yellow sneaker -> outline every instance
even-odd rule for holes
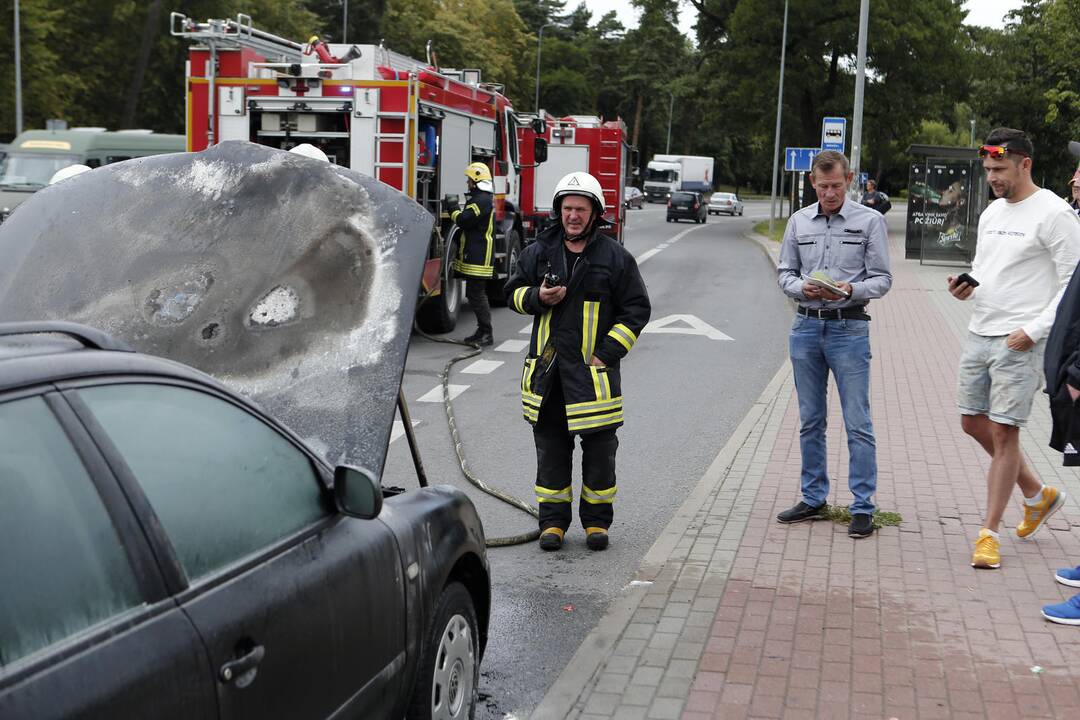
[[[1033,536],[1040,527],[1064,504],[1065,494],[1050,486],[1044,486],[1040,502],[1034,505],[1023,504],[1024,519],[1016,528],[1017,537],[1024,538]]]
[[[1000,567],[1000,557],[999,542],[988,530],[984,528],[980,532],[976,541],[971,563],[972,567],[979,568],[986,568],[995,569]]]

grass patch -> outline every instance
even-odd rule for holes
[[[874,511],[872,518],[873,526],[877,529],[887,526],[899,526],[902,521],[902,517],[899,513],[883,511]],[[851,514],[848,507],[834,506],[829,505],[826,509],[826,518],[839,524],[849,524],[851,521]]]
[[[767,220],[756,223],[753,227],[753,231],[776,242],[781,243],[786,228],[787,218],[777,218],[774,222],[774,233],[770,236],[768,231],[769,221]]]

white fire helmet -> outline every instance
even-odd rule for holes
[[[576,171],[564,176],[557,184],[553,196],[552,205],[556,212],[561,212],[561,198],[568,195],[578,195],[590,198],[593,202],[597,219],[603,215],[605,204],[602,186],[596,178],[586,172]]]
[[[295,146],[288,151],[308,158],[329,162],[328,156],[320,149],[308,143],[302,143]]]
[[[83,164],[73,164],[64,167],[54,173],[47,184],[52,185],[69,178],[90,170],[91,168]]]

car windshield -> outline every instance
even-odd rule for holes
[[[647,168],[646,173],[646,181],[663,182],[674,182],[677,173],[673,170],[663,170],[651,168]]]
[[[671,199],[674,202],[689,202],[695,200],[695,196],[693,193],[683,192],[677,192],[672,194]]]
[[[0,187],[9,187],[40,189],[46,186],[54,173],[63,168],[79,162],[79,157],[74,155],[66,155],[15,153],[5,157],[0,178]]]

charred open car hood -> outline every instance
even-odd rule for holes
[[[349,462],[382,472],[433,217],[402,193],[369,177],[337,166],[247,142],[224,142],[205,151],[139,158],[86,172],[35,193],[0,228],[0,320],[71,320],[100,328],[145,352],[192,365],[255,400],[319,451],[329,463]]]

